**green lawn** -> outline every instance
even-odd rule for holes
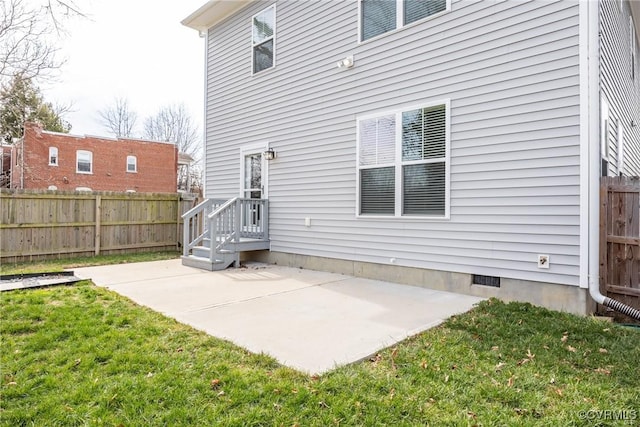
[[[207,426],[211,425],[252,426],[408,425],[551,426],[639,425],[640,414],[640,330],[622,327],[603,321],[553,312],[526,304],[485,301],[469,313],[452,318],[445,324],[409,339],[362,362],[343,367],[319,377],[312,377],[282,366],[268,356],[252,354],[236,346],[185,326],[86,281],[76,285],[0,293],[1,371],[0,426],[83,426]]]

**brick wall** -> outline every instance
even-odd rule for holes
[[[47,189],[53,186],[59,190],[75,190],[82,187],[89,188],[94,191],[125,191],[167,193],[177,192],[177,149],[175,144],[133,139],[116,139],[101,137],[71,135],[44,131],[36,124],[26,122],[24,138],[21,144],[16,146],[18,161],[12,179],[12,188],[37,189]],[[92,152],[92,173],[77,172],[77,150]],[[135,156],[137,161],[137,172],[127,172],[127,156]],[[50,146],[58,149],[58,165],[50,165],[49,152]]]

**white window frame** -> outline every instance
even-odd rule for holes
[[[93,174],[93,154],[91,151],[83,150],[77,150],[76,153],[76,173],[81,174]],[[78,167],[79,166],[80,156],[84,156],[88,157],[89,163],[89,171],[80,171]]]
[[[435,18],[451,11],[451,0],[446,0],[446,6],[444,10],[418,20],[409,24],[404,25],[404,0],[396,0],[396,28],[387,32],[378,35],[365,40],[362,39],[363,35],[362,27],[363,23],[362,14],[362,6],[363,0],[358,0],[358,44],[366,43],[396,32],[405,28],[409,28],[411,27]]]
[[[53,146],[52,146],[50,147],[49,148],[49,152],[48,165],[51,166],[59,166],[59,160],[58,153],[59,155],[58,148]],[[55,161],[52,161],[53,158],[55,158]]]
[[[367,219],[373,219],[434,220],[450,220],[450,137],[451,133],[450,124],[450,98],[433,101],[429,101],[418,104],[410,105],[401,108],[356,116],[356,125],[356,218]],[[402,215],[403,201],[403,166],[418,164],[437,163],[442,162],[441,158],[437,159],[402,161],[402,113],[409,111],[432,107],[441,105],[445,105],[445,154],[444,158],[445,166],[445,211],[443,216],[412,215]],[[360,166],[360,121],[388,116],[395,115],[395,154],[393,163],[365,166]],[[360,170],[365,169],[390,167],[394,166],[395,180],[395,210],[394,215],[361,214],[360,184]]]
[[[128,155],[126,159],[126,172],[129,173],[137,173],[137,157],[133,155]],[[133,166],[133,170],[130,170],[129,167],[130,164],[132,164]],[[130,162],[130,160],[133,160],[133,162],[131,163]]]
[[[276,5],[275,3],[263,9],[251,17],[251,60],[251,75],[260,75],[276,67],[276,52],[277,18],[277,14]],[[267,42],[269,38],[257,44],[254,44],[253,39],[253,21],[255,17],[261,14],[272,7],[273,10],[273,15],[274,19],[273,26],[273,34],[271,38],[270,38],[273,42],[273,63],[271,67],[255,72],[254,68],[254,59],[255,47],[260,44]]]
[[[635,82],[636,76],[636,72],[635,68],[636,56],[637,55],[636,50],[637,49],[636,42],[635,26],[634,25],[633,16],[629,15],[629,26],[630,48],[630,54],[631,76],[631,80]]]

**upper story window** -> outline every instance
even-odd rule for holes
[[[83,150],[77,150],[76,173],[81,173],[92,174],[92,152]]]
[[[253,72],[254,74],[273,67],[275,62],[275,44],[276,32],[275,28],[276,10],[274,4],[252,17],[252,52]]]
[[[448,159],[449,155],[448,102],[388,113],[369,118],[360,119],[358,123],[358,176],[359,186],[358,215],[395,216],[413,216],[447,218],[449,213],[448,204]]]
[[[361,34],[361,42],[377,36],[436,14],[445,11],[449,8],[449,0],[360,0]]]
[[[126,171],[129,172],[133,173],[137,172],[137,160],[136,156],[129,155],[128,157],[127,155],[127,162]]]
[[[57,147],[49,147],[49,165],[52,166],[58,166],[58,151]]]

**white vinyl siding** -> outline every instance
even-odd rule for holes
[[[600,103],[600,143],[601,165],[600,172],[601,176],[608,176],[611,174],[609,170],[610,148],[613,144],[615,150],[615,143],[611,144],[612,141],[611,136],[611,119],[609,109],[609,105],[605,96],[601,96]]]
[[[206,197],[235,198],[240,187],[239,152],[244,145],[268,142],[279,156],[268,164],[271,251],[386,264],[392,256],[398,265],[578,286],[580,258],[580,187],[579,4],[575,2],[532,2],[452,1],[449,12],[439,14],[437,19],[425,19],[359,44],[359,2],[325,1],[303,2],[283,0],[278,2],[277,68],[251,79],[252,62],[246,51],[247,22],[264,8],[264,3],[254,3],[209,30],[206,130]],[[408,216],[389,218],[358,216],[358,147],[359,118],[384,116],[386,112],[421,106],[450,98],[449,220],[432,220]],[[334,63],[351,53],[356,61],[353,68],[339,70]],[[552,261],[549,270],[537,269],[537,254],[549,254]],[[323,31],[309,32],[309,22]],[[236,120],[251,113],[251,121]],[[310,218],[312,226],[306,228],[304,218]]]
[[[52,166],[58,166],[58,148],[56,147],[49,147],[49,165]]]
[[[90,174],[93,172],[92,165],[93,164],[92,159],[92,152],[83,150],[78,150],[76,153],[76,172],[83,174]]]
[[[130,173],[134,173],[137,172],[137,157],[132,155],[127,156],[126,172]]]
[[[432,105],[425,107],[404,109],[391,114],[386,113],[378,117],[360,118],[358,126],[358,165],[359,215],[404,216],[420,216],[442,218],[447,216],[448,185],[447,168],[448,139],[447,124],[447,104]]]
[[[618,154],[617,169],[618,175],[624,175],[624,153],[625,149],[624,144],[624,129],[622,123],[618,122],[617,131],[618,150]]]
[[[640,80],[637,75],[640,62],[637,56],[637,36],[629,2],[622,2],[618,5],[611,2],[603,1],[599,2],[600,20],[599,36],[600,44],[600,82],[601,98],[607,102],[605,107],[608,111],[608,120],[601,128],[601,137],[606,144],[608,168],[607,173],[611,176],[619,175],[632,176],[640,176],[640,130],[638,112],[640,108]]]
[[[276,40],[275,26],[276,16],[275,5],[272,5],[256,15],[252,17],[252,52],[253,72],[254,74],[273,67],[275,62],[275,38]]]
[[[450,8],[449,0],[359,0],[360,32],[360,40],[363,41],[373,38],[445,11]]]

